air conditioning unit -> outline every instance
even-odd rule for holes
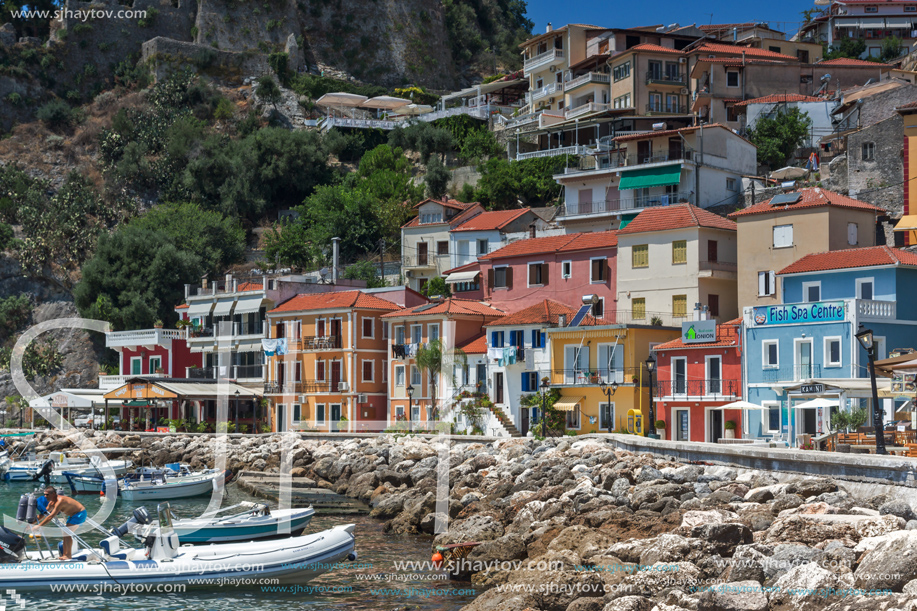
[[[349,386],[347,382],[339,382],[337,391],[342,392],[348,392],[349,390]]]
[[[365,394],[359,394],[357,398],[358,405],[359,404],[364,404],[368,402],[367,395]]]
[[[686,87],[685,87],[681,89],[680,93],[683,95],[687,95],[689,92],[688,88]]]
[[[306,401],[306,395],[300,393],[299,398],[300,403],[305,403]]]
[[[549,70],[551,71],[549,72],[556,72],[556,66],[550,66]]]
[[[405,270],[405,277],[410,278],[412,277],[412,270]]]
[[[685,57],[680,57],[679,59],[679,63],[685,63],[687,62],[687,58]]]

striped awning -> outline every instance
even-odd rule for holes
[[[188,313],[189,318],[202,318],[209,315],[215,303],[211,301],[194,303],[189,306]]]
[[[561,411],[574,411],[579,403],[584,400],[585,397],[561,397],[554,405],[554,409]]]

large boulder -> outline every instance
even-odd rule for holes
[[[856,587],[868,589],[887,589],[897,592],[901,592],[905,584],[917,578],[917,531],[909,530],[886,537],[875,544],[872,549],[862,556],[854,573]]]
[[[748,580],[713,585],[702,593],[698,600],[697,611],[768,611],[768,600],[760,584],[754,581]]]
[[[434,546],[441,545],[447,545],[455,543],[491,541],[502,537],[505,533],[501,523],[489,516],[481,514],[476,514],[467,518],[454,521],[450,523],[448,532],[438,535],[434,540]]]
[[[837,575],[813,562],[796,567],[787,572],[775,582],[769,593],[770,611],[821,611],[829,604],[842,598],[840,591],[852,587],[852,579],[849,574]]]

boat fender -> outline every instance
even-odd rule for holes
[[[28,505],[27,507],[26,520],[29,524],[34,524],[37,520],[37,497],[33,494],[29,494]]]
[[[22,494],[20,498],[16,516],[17,521],[23,522],[26,521],[29,501],[30,494],[26,493]]]
[[[347,557],[348,561],[355,561],[357,558],[357,554],[354,550],[354,552],[351,552]]]
[[[4,527],[0,526],[0,564],[18,563],[25,558],[25,540],[20,536]]]

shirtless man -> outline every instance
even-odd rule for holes
[[[64,495],[58,495],[56,490],[53,486],[49,486],[44,490],[44,495],[48,502],[48,514],[40,521],[31,527],[34,530],[46,524],[59,514],[69,516],[66,523],[67,526],[76,526],[85,522],[87,515],[85,507],[76,500]],[[72,543],[72,538],[64,535],[63,542],[63,552],[59,559],[68,561],[71,557]]]

